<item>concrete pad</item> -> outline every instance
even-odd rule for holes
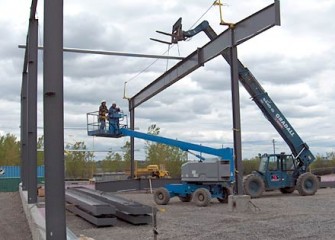
[[[248,195],[229,195],[228,198],[228,206],[230,211],[237,212],[246,212],[252,210],[250,209],[250,205],[251,197]]]
[[[23,208],[29,225],[33,240],[46,240],[45,209],[45,205],[40,203],[34,204],[28,204],[28,195],[27,191],[22,191],[22,187],[20,183],[19,190],[19,191],[21,198]],[[67,240],[77,240],[78,238],[68,227],[66,230]]]

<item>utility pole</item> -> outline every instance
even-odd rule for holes
[[[273,146],[273,152],[275,155],[275,139],[272,140]]]

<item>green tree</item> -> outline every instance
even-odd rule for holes
[[[117,172],[124,171],[125,169],[125,163],[126,162],[122,161],[122,156],[118,153],[109,152],[104,160],[101,161],[101,167],[103,172]]]
[[[159,143],[155,143],[147,141],[146,144],[146,160],[151,164],[156,164],[161,166],[163,165],[170,173],[171,177],[180,177],[181,169],[181,165],[187,161],[187,153],[183,151],[177,147],[171,146],[164,144]],[[160,129],[156,124],[152,124],[148,129],[148,134],[159,135]]]
[[[96,170],[96,165],[94,161],[93,162],[94,155],[95,154],[89,151],[86,151],[86,146],[84,142],[77,142],[73,145],[67,144],[65,148],[69,150],[65,152],[65,161],[66,177],[69,178],[77,179],[82,178],[91,178]]]
[[[258,156],[256,156],[250,159],[245,159],[242,161],[243,167],[243,175],[247,175],[253,173],[251,172],[259,169],[260,159]]]
[[[39,166],[44,165],[44,149],[43,151],[44,147],[44,135],[42,135],[42,136],[38,138],[37,145],[37,150],[38,148],[37,155],[37,165]]]
[[[335,153],[333,152],[329,152],[331,153],[326,153],[326,156],[320,155],[321,154],[316,155],[316,159],[310,164],[309,169],[314,173],[318,175],[323,175],[330,174],[335,172]]]
[[[131,145],[129,141],[126,141],[125,145],[122,147],[121,148],[122,152],[123,151],[124,169],[122,170],[129,169],[130,171],[131,161]]]
[[[0,166],[4,165],[11,166],[19,166],[20,164],[20,141],[17,141],[17,140],[16,136],[9,133],[8,132],[5,136],[1,136],[0,139]]]

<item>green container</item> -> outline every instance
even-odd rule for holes
[[[0,192],[15,192],[19,190],[19,185],[21,181],[21,179],[19,178],[0,178]],[[44,177],[39,177],[38,179],[38,183],[44,183]]]

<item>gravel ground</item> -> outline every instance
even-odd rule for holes
[[[32,238],[28,223],[23,209],[21,200],[19,192],[0,192],[0,240],[31,240]]]
[[[226,204],[221,204],[213,199],[210,206],[203,208],[197,207],[192,203],[184,203],[173,197],[168,205],[159,207],[160,211],[157,215],[157,227],[159,234],[157,239],[161,240],[176,239],[174,240],[233,239],[321,239],[327,240],[334,239],[335,233],[335,188],[320,189],[315,196],[304,197],[300,196],[295,192],[289,195],[284,195],[277,191],[267,192],[261,199],[253,199],[250,211],[245,213],[231,212]],[[129,240],[127,239],[138,240],[154,239],[151,225],[134,226],[125,222],[118,220],[116,225],[112,227],[97,228],[79,217],[67,211],[67,225],[75,234],[88,236],[96,240]],[[0,240],[32,240],[30,230],[23,210],[19,193],[6,193],[0,192]],[[123,197],[149,205],[154,205],[152,195],[148,193],[122,193]]]
[[[249,212],[243,213],[231,212],[227,204],[222,204],[213,199],[211,203],[208,207],[197,207],[192,203],[186,203],[180,202],[178,198],[172,198],[167,206],[159,206],[160,211],[157,215],[157,227],[159,234],[157,239],[162,240],[174,239],[177,240],[198,240],[209,239],[213,240],[230,239],[296,239],[334,239],[335,233],[335,189],[329,188],[327,189],[319,189],[315,196],[301,197],[296,191],[288,195],[284,195],[277,191],[267,192],[261,199],[252,199]],[[134,226],[118,220],[115,226],[109,227],[97,228],[79,217],[67,212],[67,225],[73,232],[79,236],[81,234],[99,240],[112,239],[119,240],[125,240],[129,239],[138,240],[154,239],[152,225],[146,225]],[[152,194],[148,193],[122,193],[121,196],[145,204],[154,206]]]

